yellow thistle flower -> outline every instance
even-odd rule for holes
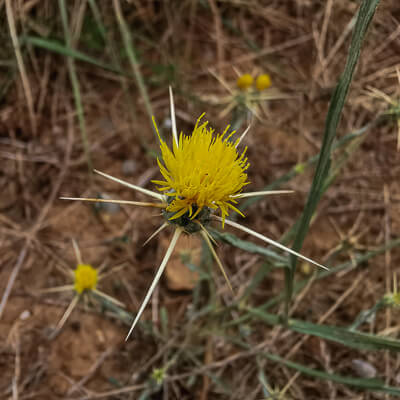
[[[124,304],[110,296],[97,289],[97,285],[106,275],[101,273],[102,267],[98,270],[89,264],[86,264],[82,262],[81,254],[78,245],[73,239],[72,242],[77,263],[75,270],[67,269],[62,271],[73,280],[73,284],[66,285],[43,290],[42,292],[55,292],[74,291],[75,295],[63,315],[58,324],[55,332],[57,333],[63,326],[83,295],[94,293],[98,296],[103,298],[121,307],[125,307]]]
[[[74,285],[75,291],[79,294],[86,290],[94,290],[96,287],[98,279],[98,274],[97,270],[88,264],[78,264],[74,272]]]
[[[161,186],[158,190],[168,196],[169,203],[165,210],[172,214],[168,220],[176,219],[187,213],[191,220],[195,219],[205,207],[215,210],[220,208],[223,220],[229,213],[228,209],[232,209],[243,215],[232,203],[238,203],[233,196],[239,194],[244,186],[248,184],[246,171],[249,165],[245,156],[246,148],[240,155],[236,149],[239,139],[234,142],[230,141],[234,132],[228,134],[228,126],[222,134],[214,134],[214,130],[208,127],[208,122],[200,123],[201,116],[197,121],[191,136],[186,136],[181,133],[178,144],[174,144],[172,152],[164,141],[160,138],[160,145],[163,163],[158,159],[160,170],[165,180],[153,180],[157,185]]]
[[[242,90],[246,90],[251,87],[254,81],[254,78],[249,74],[243,74],[238,78],[236,83],[238,88]]]
[[[158,202],[140,202],[136,201],[62,197],[62,199],[95,202],[108,202],[161,208],[166,221],[148,238],[145,244],[169,225],[173,225],[175,229],[170,244],[140,307],[135,319],[127,335],[127,340],[144,310],[169,260],[181,233],[198,233],[203,237],[226,280],[228,286],[232,289],[222,264],[212,244],[213,239],[206,227],[213,221],[217,221],[243,231],[265,242],[322,268],[326,267],[238,223],[226,219],[231,209],[244,216],[234,205],[241,198],[267,195],[293,193],[287,190],[276,191],[242,192],[243,187],[248,184],[246,171],[249,166],[246,155],[246,148],[240,153],[237,148],[249,130],[250,125],[236,141],[231,140],[234,132],[228,133],[229,126],[222,134],[215,134],[206,121],[200,125],[200,116],[190,137],[181,133],[178,140],[172,91],[170,87],[170,99],[173,143],[172,151],[159,135],[162,158],[157,161],[164,180],[152,181],[159,186],[159,193],[132,184],[96,170],[95,172],[108,179],[112,180],[156,199]],[[221,217],[215,214],[221,212]]]
[[[256,82],[255,84],[258,91],[262,91],[270,87],[271,85],[271,80],[269,75],[267,74],[262,74],[257,77]]]

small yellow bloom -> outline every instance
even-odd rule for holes
[[[165,368],[154,368],[152,372],[151,377],[157,385],[161,385],[162,384],[164,380],[166,375],[166,371]]]
[[[83,294],[94,295],[104,299],[108,302],[111,302],[120,307],[125,307],[121,302],[106,294],[96,288],[98,282],[99,282],[103,279],[105,275],[101,273],[89,264],[85,264],[82,262],[80,250],[76,242],[72,240],[77,263],[75,270],[68,269],[65,271],[68,276],[72,277],[73,283],[67,285],[45,289],[46,292],[56,292],[58,293],[66,291],[74,291],[75,293],[73,298],[57,325],[57,327],[53,334],[59,332],[82,297]]]
[[[237,87],[238,85],[239,89],[244,90],[248,89],[253,83],[254,82],[254,78],[249,74],[242,74],[237,80]]]
[[[249,166],[246,155],[246,147],[241,154],[237,151],[238,139],[234,142],[230,140],[235,132],[227,133],[229,125],[222,134],[215,134],[213,129],[208,127],[208,122],[200,123],[201,116],[197,121],[191,136],[181,134],[177,145],[174,141],[172,152],[164,141],[160,137],[160,146],[162,154],[162,162],[158,160],[160,170],[165,180],[161,181],[157,180],[152,181],[160,186],[158,190],[163,192],[169,199],[166,211],[172,215],[167,215],[169,220],[174,220],[188,213],[188,217],[192,220],[199,215],[204,208],[215,209],[220,209],[223,221],[229,214],[229,210],[232,209],[243,215],[232,203],[237,203],[234,196],[241,192],[242,188],[248,184],[246,171]]]
[[[75,279],[74,280],[74,287],[75,291],[79,294],[86,290],[91,290],[95,289],[97,284],[98,278],[98,274],[97,270],[88,264],[78,264],[78,265],[74,272]]]
[[[271,80],[269,75],[267,74],[261,74],[263,75],[259,75],[256,80],[256,86],[257,90],[262,91],[270,87],[271,85]]]

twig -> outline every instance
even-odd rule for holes
[[[222,24],[220,15],[215,0],[209,0],[209,4],[214,18],[215,26],[215,30],[217,49],[217,53],[218,71],[221,72],[224,58],[224,49],[222,39]]]
[[[1,318],[4,310],[11,292],[22,265],[26,256],[30,242],[29,238],[25,242],[24,246],[20,253],[17,261],[10,276],[0,304],[0,320]]]
[[[98,369],[103,363],[112,353],[115,349],[111,348],[102,353],[100,356],[92,366],[89,371],[87,375],[86,375],[80,380],[76,383],[68,390],[67,395],[69,396],[79,389],[88,382]]]
[[[15,53],[20,74],[27,102],[29,113],[30,120],[32,128],[33,134],[36,135],[37,129],[36,117],[35,116],[33,99],[32,92],[23,60],[16,30],[15,21],[12,8],[11,1],[13,0],[6,0],[6,11],[10,34],[14,48]]]

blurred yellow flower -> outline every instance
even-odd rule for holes
[[[246,90],[250,87],[251,87],[254,81],[254,78],[249,74],[242,74],[237,80],[237,87],[242,90]]]
[[[88,264],[78,264],[74,272],[74,287],[75,291],[79,294],[86,290],[91,290],[95,289],[97,284],[98,278],[98,274],[97,270]]]
[[[269,75],[267,74],[261,74],[263,75],[259,75],[256,80],[256,86],[257,90],[262,91],[270,87],[271,85],[271,80]]]
[[[75,255],[77,263],[77,267],[73,270],[68,268],[62,267],[63,272],[67,275],[67,277],[73,280],[73,284],[69,284],[67,285],[45,289],[41,292],[54,293],[58,293],[66,291],[74,291],[75,295],[58,323],[54,334],[58,333],[78,303],[80,299],[87,295],[97,296],[98,298],[102,298],[121,307],[125,307],[124,304],[112,297],[97,289],[97,284],[107,275],[100,272],[104,268],[96,269],[90,265],[82,262],[81,254],[78,246],[76,242],[72,240]]]

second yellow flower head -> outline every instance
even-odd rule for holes
[[[79,264],[74,271],[74,286],[76,293],[80,294],[86,290],[91,290],[95,289],[97,284],[98,278],[98,274],[97,270],[88,264]]]

